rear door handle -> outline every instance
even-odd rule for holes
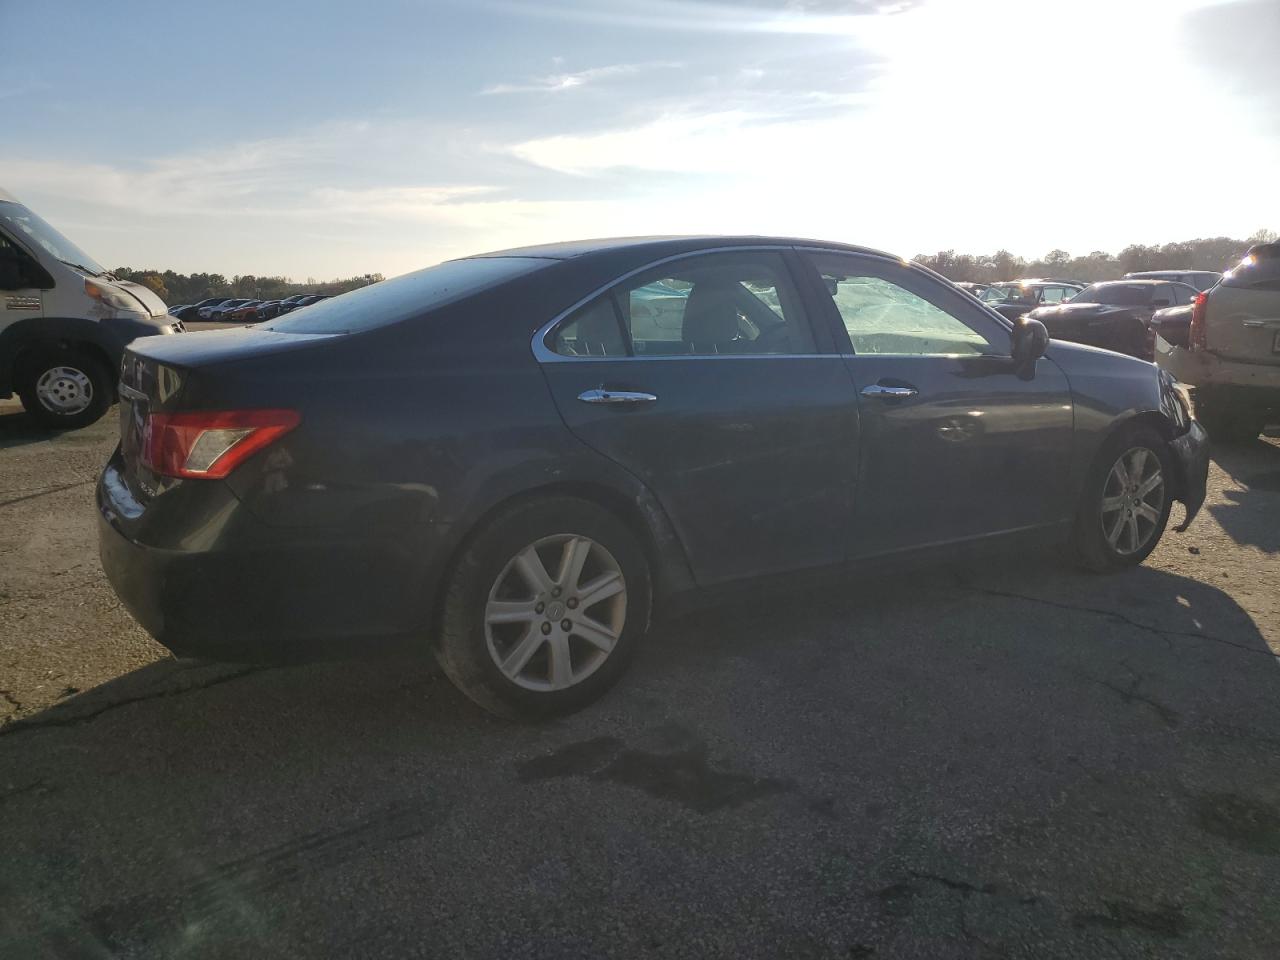
[[[578,400],[585,403],[600,404],[638,405],[655,402],[658,398],[655,394],[637,391],[611,391],[599,388],[584,391],[578,396]]]
[[[871,384],[864,387],[860,392],[863,397],[885,399],[901,399],[915,396],[919,393],[916,388],[908,386],[887,386],[880,384]]]

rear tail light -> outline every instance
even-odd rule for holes
[[[1193,350],[1207,349],[1206,315],[1207,307],[1207,292],[1201,292],[1194,298],[1188,335],[1189,348]]]
[[[142,460],[154,473],[166,476],[188,478],[223,478],[250,456],[275,441],[298,425],[302,417],[294,410],[270,409],[262,410],[162,413],[151,413],[147,419],[142,447]]]

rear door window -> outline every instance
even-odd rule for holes
[[[696,356],[789,355],[816,353],[812,332],[784,260],[778,253],[747,251],[689,257],[644,273],[617,286],[612,293],[635,356],[684,355]]]

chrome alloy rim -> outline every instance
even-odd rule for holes
[[[508,561],[490,590],[484,613],[486,640],[489,654],[505,677],[525,689],[543,692],[562,690],[581,682],[600,668],[615,648],[625,625],[627,593],[625,579],[616,558],[600,544],[579,534],[559,534],[539,539]]]
[[[1122,454],[1111,468],[1104,487],[1100,516],[1104,537],[1111,548],[1123,556],[1137,553],[1148,544],[1158,528],[1165,505],[1165,484],[1159,458],[1146,447],[1134,447]]]

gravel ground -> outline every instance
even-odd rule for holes
[[[114,421],[54,437],[33,430],[15,404],[0,403],[0,937],[0,957],[548,957],[1280,957],[1280,453],[1277,442],[1260,440],[1215,459],[1206,509],[1186,535],[1170,533],[1144,568],[1100,579],[1042,560],[954,567],[743,598],[660,624],[622,685],[597,706],[554,724],[515,727],[480,714],[426,663],[380,662],[264,670],[172,660],[117,604],[97,565],[91,483],[114,443]]]

